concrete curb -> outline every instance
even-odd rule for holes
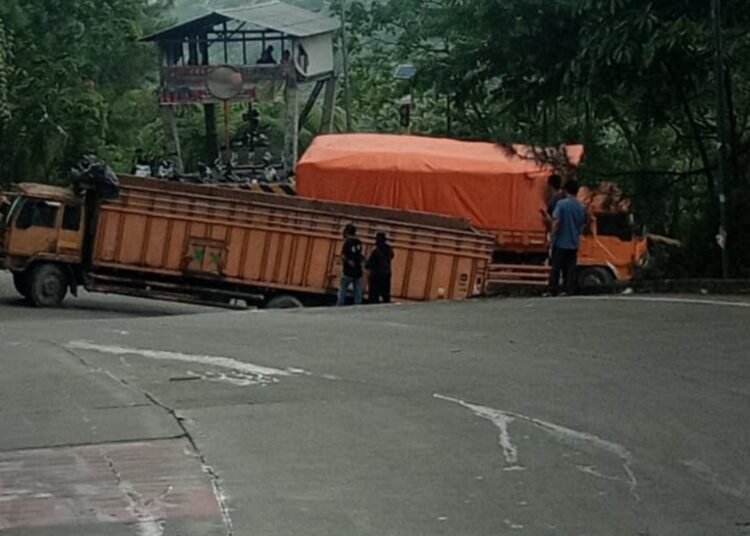
[[[612,287],[591,288],[581,291],[580,294],[585,295],[619,294],[629,292],[637,294],[689,294],[704,295],[708,294],[725,295],[750,295],[750,280],[746,279],[727,280],[715,279],[662,279],[658,280],[642,280],[616,284]],[[542,287],[512,287],[490,286],[487,291],[487,296],[524,297],[539,296],[546,290]]]

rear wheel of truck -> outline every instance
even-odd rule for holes
[[[25,273],[17,273],[13,272],[13,282],[14,286],[18,293],[26,299],[30,299],[29,276]]]
[[[289,295],[280,295],[269,300],[265,306],[266,309],[286,309],[303,308],[304,306],[302,302],[297,298],[293,296]]]
[[[31,274],[29,282],[29,296],[33,304],[38,307],[55,307],[61,304],[67,293],[69,281],[65,270],[59,266],[52,264],[43,264],[36,267]]]
[[[578,276],[578,286],[583,289],[605,288],[609,288],[613,286],[615,282],[615,279],[611,271],[606,268],[600,267],[589,267],[580,269]]]

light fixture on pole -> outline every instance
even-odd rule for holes
[[[407,81],[409,84],[409,94],[399,101],[399,107],[400,123],[405,129],[407,134],[411,134],[411,113],[414,107],[413,88],[413,83],[417,73],[417,68],[411,64],[400,64],[395,70],[393,75],[396,80]]]
[[[339,0],[341,27],[341,35],[342,57],[344,76],[344,90],[346,125],[347,132],[352,132],[350,81],[349,70],[348,45],[346,10],[346,0]]]

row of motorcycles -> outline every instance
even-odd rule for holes
[[[269,154],[265,154],[260,165],[239,165],[237,159],[237,155],[233,152],[228,162],[224,158],[218,157],[211,166],[203,162],[197,163],[197,173],[178,173],[172,159],[164,158],[155,165],[142,161],[135,163],[133,174],[140,177],[153,177],[163,180],[188,183],[204,184],[230,183],[235,184],[258,183],[288,183],[293,181],[293,175],[274,165]]]
[[[179,173],[172,158],[164,158],[154,165],[146,160],[141,150],[137,152],[133,171],[134,175],[144,177],[155,177],[163,180],[203,184],[218,184],[222,183],[239,184],[266,183],[289,183],[294,181],[292,173],[286,171],[283,165],[274,165],[271,153],[267,149],[258,163],[253,163],[258,150],[269,147],[269,139],[260,129],[259,113],[254,109],[244,116],[248,121],[247,127],[235,135],[229,148],[223,146],[218,157],[210,165],[205,162],[197,163],[197,173]],[[243,149],[247,155],[244,159],[252,163],[240,164],[239,153]]]

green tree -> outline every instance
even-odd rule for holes
[[[586,181],[615,180],[632,196],[638,213],[654,230],[684,238],[687,246],[672,268],[696,275],[718,274],[718,252],[713,236],[718,228],[717,213],[715,85],[709,4],[702,0],[655,1],[651,0],[439,0],[388,0],[370,5],[355,1],[350,8],[353,60],[353,89],[359,126],[366,129],[398,131],[396,99],[407,91],[392,80],[392,69],[399,63],[414,62],[420,70],[414,88],[417,95],[417,132],[467,138],[545,144],[584,142],[588,151],[582,175]],[[724,0],[727,17],[725,27],[727,71],[732,107],[732,156],[730,245],[735,274],[750,269],[750,244],[739,230],[750,225],[741,203],[747,203],[750,147],[747,37],[750,29],[750,14],[741,0]]]
[[[7,180],[35,179],[51,180],[72,161],[87,151],[98,152],[122,140],[110,126],[111,110],[120,106],[119,99],[132,97],[127,91],[148,84],[156,64],[153,49],[138,43],[138,39],[155,28],[169,3],[164,0],[84,0],[72,3],[60,0],[24,0],[22,11],[12,2],[4,4],[0,16],[5,23],[5,33],[13,36],[12,56],[2,55],[7,80],[7,91],[0,104],[4,103],[6,121],[2,133],[2,159],[0,163],[0,176]],[[134,115],[129,121],[136,126],[142,118]]]

